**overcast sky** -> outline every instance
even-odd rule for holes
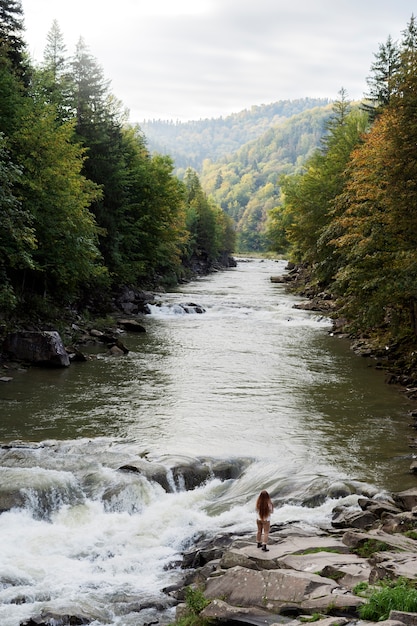
[[[31,57],[38,62],[42,59],[47,34],[55,18],[64,36],[68,54],[72,55],[81,36],[111,83],[111,90],[130,112],[130,122],[140,122],[146,119],[194,120],[223,116],[261,104],[305,97],[336,98],[342,86],[346,89],[351,100],[360,99],[366,89],[366,79],[380,43],[385,43],[388,35],[398,41],[417,6],[414,0],[70,0],[22,0],[26,28],[25,37]]]

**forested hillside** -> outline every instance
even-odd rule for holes
[[[398,44],[388,37],[386,44],[380,44],[368,81],[369,90],[365,104],[361,109],[352,108],[343,90],[333,108],[333,113],[323,145],[306,163],[304,171],[288,175],[282,180],[283,203],[271,212],[271,238],[277,250],[282,250],[285,239],[289,244],[287,251],[295,262],[303,266],[309,294],[327,292],[334,297],[339,316],[345,316],[349,329],[371,345],[380,359],[393,359],[398,369],[398,380],[408,384],[410,373],[414,382],[417,374],[417,127],[417,22],[413,15]]]
[[[23,14],[20,0],[0,0],[0,319],[6,321],[25,314],[43,319],[55,310],[102,306],[105,311],[112,294],[123,285],[154,286],[179,281],[195,263],[207,268],[232,252],[234,235],[230,219],[205,195],[196,174],[179,181],[170,156],[150,155],[141,129],[127,124],[122,105],[112,93],[99,65],[81,38],[71,56],[67,52],[60,26],[54,22],[48,34],[43,61],[35,67],[29,60],[23,36]]]
[[[301,99],[280,101],[266,105],[254,106],[249,109],[225,117],[186,122],[178,122],[158,120],[146,120],[141,123],[141,127],[146,136],[149,149],[164,154],[169,154],[174,160],[175,166],[180,172],[190,167],[200,172],[204,160],[209,159],[214,161],[235,152],[246,143],[263,135],[267,130],[304,111],[329,104],[329,100],[323,99],[305,98]]]
[[[319,146],[326,131],[326,124],[332,112],[331,104],[313,108],[298,114],[269,129],[257,139],[247,143],[237,151],[215,162],[208,160],[204,161],[201,177],[201,182],[204,189],[227,214],[232,217],[236,225],[237,239],[237,250],[242,252],[257,251],[266,251],[269,245],[266,233],[266,228],[269,211],[280,204],[280,179],[282,175],[300,171],[303,164]]]

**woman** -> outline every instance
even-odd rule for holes
[[[270,517],[273,511],[274,507],[268,492],[264,489],[258,497],[256,504],[256,510],[258,515],[257,522],[257,547],[262,549],[264,551],[270,551],[267,547],[269,531],[270,529]]]

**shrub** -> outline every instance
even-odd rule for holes
[[[372,621],[379,621],[388,619],[391,610],[396,610],[408,612],[417,612],[417,590],[411,581],[400,577],[396,582],[382,582],[380,588],[374,591],[369,597],[368,602],[359,608],[359,614],[362,619]]]

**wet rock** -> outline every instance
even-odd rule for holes
[[[185,313],[190,314],[195,314],[193,313],[200,314],[205,313],[205,309],[201,305],[190,302],[188,303],[180,303],[179,306],[183,309]]]
[[[401,510],[393,501],[379,500],[368,498],[358,498],[358,504],[363,511],[367,511],[373,513],[377,517],[381,518],[386,513],[395,515],[401,513]]]
[[[332,519],[332,526],[336,528],[350,528],[369,529],[373,527],[378,520],[378,517],[369,511],[359,511],[348,509],[350,508],[337,507],[334,511]]]
[[[71,363],[62,341],[61,337],[57,331],[19,331],[8,335],[3,344],[3,351],[8,354],[10,358],[20,361],[28,362],[34,365],[48,367],[68,367]]]
[[[126,472],[137,473],[145,476],[149,480],[157,483],[167,492],[173,491],[168,480],[166,467],[155,463],[151,463],[145,460],[141,459],[120,467],[119,470]]]
[[[394,495],[394,499],[396,503],[401,509],[410,511],[417,506],[417,488],[412,488],[407,490],[400,492]]]
[[[106,354],[109,356],[114,356],[118,357],[120,356],[124,356],[125,352],[120,348],[116,345],[114,345],[110,347]]]
[[[145,327],[138,322],[139,321],[128,319],[120,319],[119,321],[118,319],[118,324],[125,330],[129,332],[136,333],[145,333],[146,331]]]
[[[211,477],[210,468],[204,464],[194,464],[176,466],[172,468],[172,474],[176,487],[181,490],[192,490],[206,482]]]
[[[188,551],[183,555],[183,559],[182,568],[194,568],[201,567],[214,560],[221,558],[225,552],[231,545],[233,541],[233,537],[230,535],[223,535],[212,539],[204,540],[195,548]]]

